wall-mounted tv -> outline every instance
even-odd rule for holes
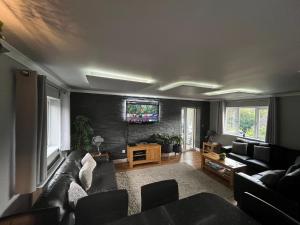
[[[154,123],[159,121],[159,102],[157,101],[137,100],[127,100],[126,103],[126,118],[127,122],[131,123],[135,123],[139,124],[144,123]]]

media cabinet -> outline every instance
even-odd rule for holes
[[[127,146],[127,156],[129,164],[130,169],[131,168],[135,165],[141,164],[154,162],[161,163],[161,146],[158,144],[138,144],[134,146]]]

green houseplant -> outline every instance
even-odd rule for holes
[[[178,153],[182,152],[182,145],[181,147],[182,143],[182,137],[179,135],[175,135],[171,137],[171,138],[173,145],[173,151],[176,153]]]
[[[90,151],[92,147],[92,139],[94,132],[90,124],[90,120],[87,117],[79,115],[80,116],[76,116],[75,120],[72,125],[73,125],[72,132],[73,132],[72,137],[72,149],[75,150],[81,150]]]
[[[173,151],[173,146],[171,138],[168,134],[163,134],[162,136],[161,134],[162,142],[162,152],[165,153],[169,153]]]

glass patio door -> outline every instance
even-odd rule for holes
[[[181,121],[183,145],[183,151],[187,151],[195,148],[196,127],[196,109],[194,108],[182,108],[182,121]]]

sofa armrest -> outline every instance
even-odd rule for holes
[[[289,225],[300,225],[300,223],[296,221],[296,220],[277,208],[261,199],[247,192],[245,192],[242,196],[242,200],[239,205],[240,208],[254,219],[263,224]]]
[[[99,224],[99,221],[101,221],[101,224],[108,223],[119,219],[128,215],[128,194],[126,190],[118,190],[112,191],[104,192],[93,194],[83,198],[78,201],[75,210],[75,219],[76,225],[94,225]]]
[[[221,152],[228,154],[229,153],[232,151],[232,145],[228,145],[226,146],[222,146],[221,148]]]
[[[265,201],[279,209],[283,211],[289,215],[297,219],[299,218],[300,207],[298,202],[290,200],[285,197],[279,193],[267,187],[257,179],[253,177],[241,172],[235,174],[234,183],[234,197],[238,204],[242,201],[243,195],[245,191]]]

